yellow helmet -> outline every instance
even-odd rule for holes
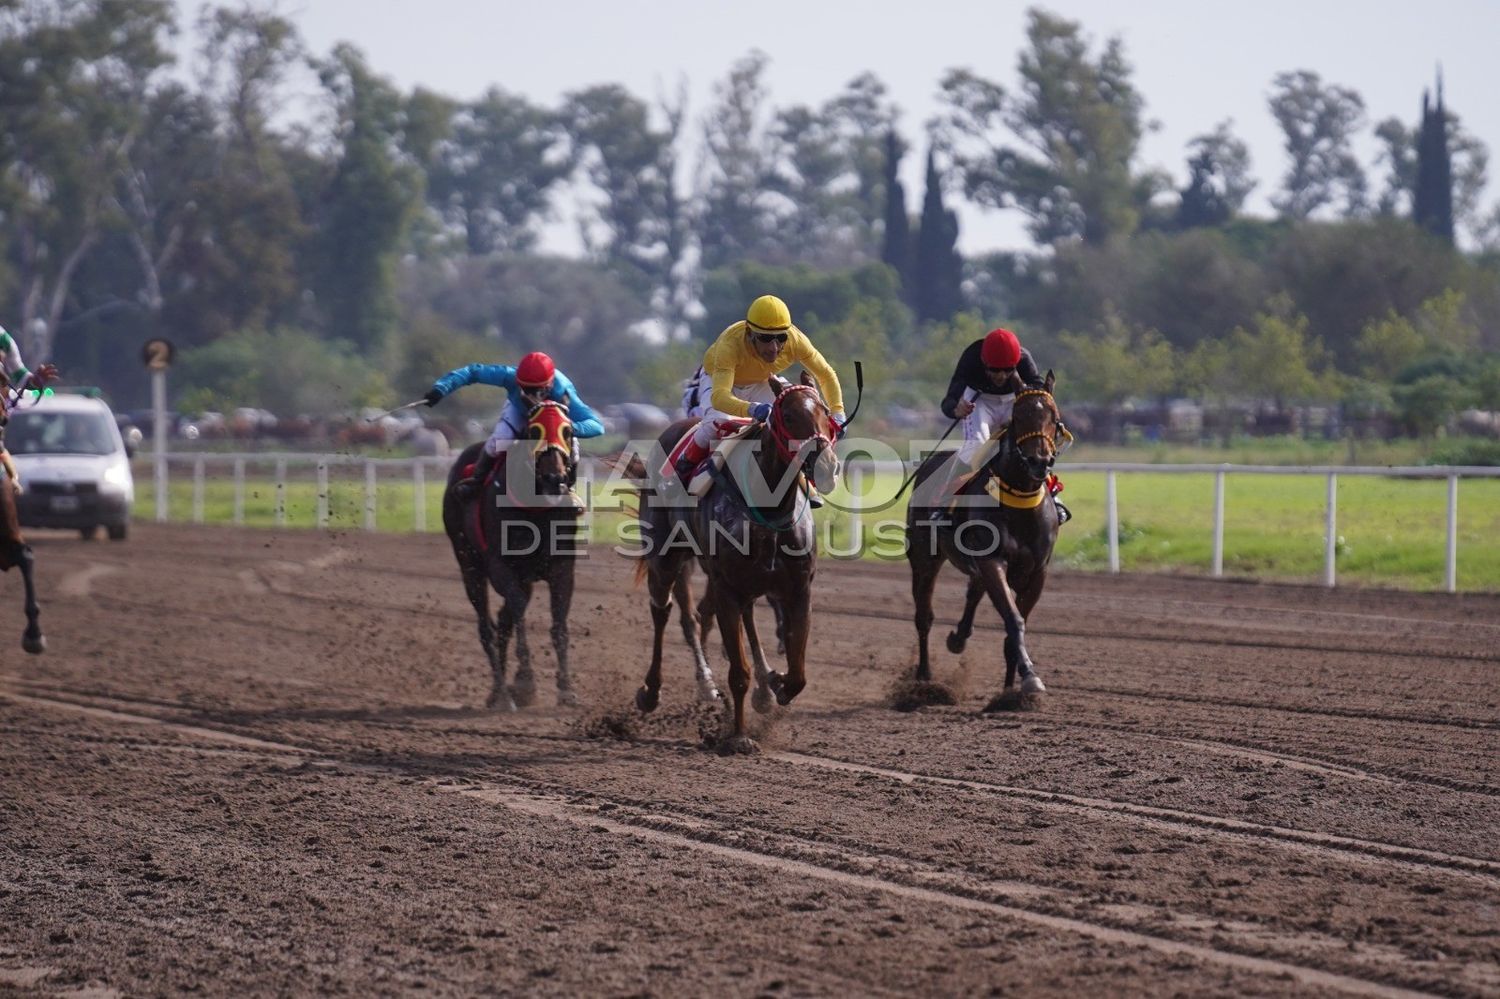
[[[770,295],[764,295],[752,302],[746,314],[746,319],[749,325],[759,330],[776,331],[784,331],[790,328],[792,324],[790,312],[787,306],[780,298]]]

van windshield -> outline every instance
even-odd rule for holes
[[[14,454],[63,454],[104,455],[114,453],[117,449],[109,416],[103,413],[81,413],[24,411],[12,413],[4,432],[5,446]]]

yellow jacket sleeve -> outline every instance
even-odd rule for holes
[[[705,354],[704,367],[711,377],[711,390],[709,402],[711,408],[732,416],[748,417],[750,409],[749,404],[733,395],[733,389],[744,349],[743,336],[746,324],[740,321],[727,328]]]
[[[812,373],[829,408],[834,413],[843,415],[844,407],[840,383],[834,370],[801,330],[794,327],[790,345],[794,348],[793,360],[800,362]]]

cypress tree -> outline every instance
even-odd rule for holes
[[[913,266],[913,308],[919,321],[948,321],[962,308],[962,259],[956,248],[959,229],[957,215],[943,206],[941,180],[936,166],[934,152],[929,148],[926,171],[926,186]]]
[[[1451,245],[1454,240],[1452,171],[1441,75],[1437,79],[1436,107],[1430,106],[1428,92],[1423,93],[1422,118],[1418,138],[1417,180],[1414,195],[1413,219],[1417,225],[1440,237]]]
[[[912,282],[912,251],[909,219],[906,208],[904,187],[898,178],[899,163],[903,153],[900,142],[893,128],[886,136],[884,173],[885,189],[884,231],[882,244],[881,259],[897,273],[904,296],[910,298]]]

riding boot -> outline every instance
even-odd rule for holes
[[[466,502],[473,498],[483,486],[494,466],[495,458],[488,450],[482,448],[474,466],[472,474],[456,482],[454,486],[455,495],[462,501]]]
[[[965,468],[961,471],[955,471],[944,484],[937,500],[928,515],[928,519],[936,521],[944,519],[949,514],[949,506],[959,493],[973,478],[977,470]]]
[[[710,450],[708,446],[700,444],[694,436],[687,444],[674,465],[674,470],[685,487],[689,485],[694,472],[699,464],[709,456]]]
[[[1060,501],[1054,497],[1053,502],[1057,509],[1059,520],[1059,526],[1066,523],[1072,519],[1071,511]]]

